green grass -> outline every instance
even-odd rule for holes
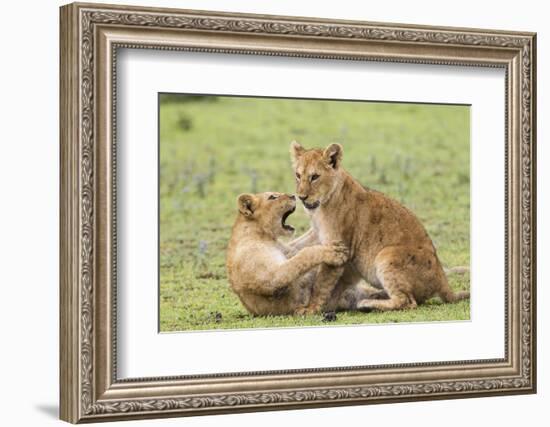
[[[230,289],[225,272],[225,251],[236,212],[236,198],[240,193],[270,191],[294,192],[294,181],[289,156],[289,143],[295,138],[306,147],[325,146],[332,142],[340,142],[344,147],[343,166],[363,184],[392,196],[414,211],[426,227],[438,250],[439,257],[445,266],[469,265],[469,215],[470,209],[469,154],[469,107],[457,106],[216,97],[189,97],[177,95],[161,95],[160,122],[160,328],[163,332],[188,330],[325,325],[320,316],[295,317],[291,316],[251,317]],[[470,319],[470,303],[443,304],[436,298],[414,310],[379,313],[338,313],[337,320],[327,325],[367,323],[439,321]],[[308,219],[301,208],[288,221],[295,226],[297,236],[308,229]],[[457,290],[470,288],[468,275],[450,277],[452,287]]]

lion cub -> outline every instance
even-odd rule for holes
[[[281,315],[302,313],[309,300],[315,281],[315,268],[323,264],[334,266],[340,266],[347,261],[347,249],[341,244],[315,245],[304,248],[298,251],[278,240],[280,236],[291,236],[295,229],[286,223],[286,218],[295,211],[295,196],[270,192],[257,194],[243,194],[238,197],[238,214],[234,224],[227,252],[227,270],[231,286],[249,312],[255,315]]]
[[[321,266],[318,279],[307,312],[318,312],[322,307],[329,308],[338,302],[339,294],[362,278],[372,285],[386,292],[388,298],[382,299],[367,298],[358,302],[357,308],[364,311],[377,310],[390,310],[412,308],[438,294],[446,303],[470,297],[468,292],[454,293],[450,287],[432,241],[417,217],[400,203],[377,191],[363,187],[342,166],[343,147],[338,144],[331,144],[325,149],[305,149],[294,141],[290,149],[296,180],[296,192],[311,218],[312,228],[301,240],[297,248],[317,242],[343,241],[350,250],[350,259],[343,268],[331,268],[325,265]]]

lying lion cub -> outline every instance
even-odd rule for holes
[[[347,260],[347,248],[341,244],[315,245],[303,248],[298,251],[292,248],[292,244],[286,245],[279,241],[279,237],[292,235],[295,229],[284,221],[295,211],[295,196],[279,193],[262,193],[260,194],[243,194],[238,197],[238,214],[233,227],[227,253],[227,267],[229,280],[232,288],[249,312],[255,315],[281,315],[302,313],[309,300],[315,280],[315,268],[323,264],[334,266],[342,266]]]
[[[388,298],[384,299],[367,298],[357,303],[357,308],[364,311],[376,310],[390,310],[412,308],[437,294],[446,302],[469,298],[469,292],[454,293],[449,285],[433,244],[425,229],[413,213],[396,201],[381,193],[364,187],[342,168],[342,145],[332,144],[325,149],[305,149],[294,141],[290,149],[296,180],[296,192],[311,217],[312,229],[298,241],[295,248],[333,241],[343,241],[350,249],[350,259],[344,267],[334,268],[324,265],[319,269],[319,276],[307,312],[317,312],[323,307],[329,309],[336,304],[341,292],[362,278],[375,287],[386,291]]]

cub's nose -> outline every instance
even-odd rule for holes
[[[301,201],[305,201],[308,197],[307,195],[305,196],[299,196],[299,198]]]
[[[291,200],[295,200],[296,199],[295,195],[291,194],[292,195],[288,195],[288,196]]]

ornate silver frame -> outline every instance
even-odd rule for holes
[[[60,418],[73,423],[82,422],[297,408],[528,393],[536,391],[536,234],[535,105],[536,35],[532,33],[419,26],[226,13],[89,4],[70,4],[61,8],[60,134],[61,138],[60,299]],[[200,51],[232,54],[273,55],[337,59],[502,67],[506,72],[506,177],[506,285],[506,332],[504,359],[414,364],[210,375],[206,376],[118,380],[116,374],[116,266],[115,151],[116,53],[118,47]]]

